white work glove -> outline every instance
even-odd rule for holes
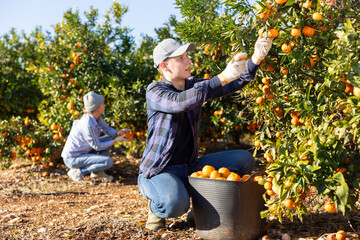
[[[126,141],[128,141],[130,140],[125,138],[126,134],[124,134],[122,135],[117,137],[113,140],[114,142],[114,143]]]
[[[237,53],[233,58],[227,65],[225,69],[220,75],[222,75],[225,79],[227,83],[229,83],[236,79],[240,77],[240,76],[244,71],[246,67],[246,63],[245,59],[247,56],[247,54],[245,53]]]
[[[128,129],[121,129],[117,132],[118,138],[117,136],[114,140],[114,143],[119,142],[123,142],[128,141],[126,142],[132,141],[133,138],[126,138],[126,134],[127,133],[132,130]],[[122,133],[124,134],[120,135],[120,133]],[[126,132],[125,133],[124,133],[122,132]]]
[[[271,48],[273,39],[268,37],[261,37],[259,36],[255,44],[254,52],[255,58],[256,58],[260,61],[264,59],[267,55]]]
[[[120,132],[121,133],[125,132],[125,134],[129,132],[130,131],[132,130],[129,129],[119,129],[121,130],[117,131],[117,135],[120,136]]]

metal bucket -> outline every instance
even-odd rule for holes
[[[265,209],[263,195],[266,192],[263,186],[252,180],[252,178],[261,173],[255,173],[245,182],[189,177],[190,187],[190,192],[192,200],[195,224],[197,233],[202,239],[241,240],[245,240],[256,239],[263,234],[265,223],[265,219],[261,219],[260,212]]]

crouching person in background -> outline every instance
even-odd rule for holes
[[[120,132],[127,131],[123,129],[119,131],[109,126],[102,117],[102,115],[105,111],[104,97],[92,91],[83,96],[85,110],[83,115],[79,120],[75,120],[73,124],[61,155],[66,166],[70,169],[67,174],[73,181],[82,181],[84,180],[83,176],[90,174],[90,178],[113,180],[113,176],[107,175],[104,171],[111,168],[114,162],[112,158],[108,156],[111,148],[116,142],[129,141],[129,139],[126,139],[124,134],[120,136]],[[100,136],[103,132],[104,136]]]

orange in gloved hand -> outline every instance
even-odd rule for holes
[[[241,52],[237,52],[234,58],[234,60],[240,61],[245,60],[246,60],[246,58],[247,54],[244,58],[244,54]]]

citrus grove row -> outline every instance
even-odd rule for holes
[[[63,163],[60,154],[73,121],[81,116],[83,108],[82,96],[91,89],[106,97],[106,121],[114,127],[131,129],[134,141],[125,145],[127,151],[140,156],[146,140],[146,121],[145,90],[147,85],[161,77],[153,67],[152,50],[158,41],[170,37],[186,42],[194,42],[198,49],[191,54],[193,75],[200,78],[210,78],[217,75],[234,53],[241,51],[252,55],[255,41],[260,36],[273,38],[273,46],[268,56],[263,61],[254,80],[238,93],[204,104],[202,112],[202,127],[199,142],[201,148],[216,145],[218,140],[238,142],[243,137],[252,138],[254,145],[254,154],[264,156],[262,164],[267,174],[259,183],[264,184],[267,210],[261,213],[263,217],[289,218],[298,217],[317,209],[346,212],[358,209],[359,187],[358,180],[360,176],[358,125],[360,109],[359,101],[360,65],[359,1],[353,0],[294,0],[258,1],[254,4],[245,1],[223,0],[176,0],[176,4],[180,9],[184,20],[180,22],[171,16],[163,27],[156,29],[157,39],[145,35],[137,48],[130,30],[121,26],[121,19],[128,9],[116,2],[100,24],[97,10],[86,11],[84,20],[80,18],[79,12],[71,10],[65,13],[62,21],[54,26],[54,33],[45,33],[38,27],[30,35],[18,34],[14,30],[0,38],[1,79],[0,106],[3,112],[0,124],[0,164],[7,168],[15,158],[24,158],[43,166],[43,176],[47,177],[48,169]],[[319,204],[313,207],[307,200],[312,189],[318,194]]]

